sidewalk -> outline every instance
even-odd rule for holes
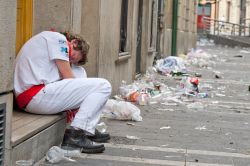
[[[225,45],[232,47],[248,47],[249,49],[250,45],[250,37],[248,36],[236,36],[220,35],[208,35],[209,37],[210,38],[214,40],[216,44]]]
[[[186,166],[226,166],[230,165],[245,166],[250,165],[250,112],[249,93],[248,88],[250,84],[250,79],[249,75],[250,67],[250,52],[239,48],[235,49],[215,46],[202,46],[201,49],[212,55],[216,54],[219,60],[215,61],[215,64],[207,68],[202,68],[193,66],[189,67],[190,71],[201,73],[200,85],[204,85],[212,87],[207,91],[211,97],[191,100],[184,103],[171,104],[161,103],[144,106],[140,106],[143,122],[122,121],[106,119],[101,119],[108,127],[108,131],[112,137],[111,141],[105,145],[106,149],[104,153],[91,155],[82,154],[80,158],[75,158],[77,162],[62,161],[54,166],[80,166],[84,165],[89,166],[152,166],[163,165]],[[157,75],[170,87],[174,87],[178,81],[161,75]],[[186,106],[195,102],[202,102],[202,107],[189,108]],[[223,78],[215,79],[215,73]],[[129,139],[128,136],[134,136],[139,139]],[[42,160],[40,165],[44,165]]]

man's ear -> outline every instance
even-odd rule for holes
[[[71,42],[73,46],[73,47],[77,47],[78,43],[76,39],[73,39]]]

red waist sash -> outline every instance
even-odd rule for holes
[[[30,88],[27,90],[23,92],[16,97],[17,104],[20,109],[24,109],[29,103],[32,99],[45,85],[43,84],[39,85],[35,85]]]

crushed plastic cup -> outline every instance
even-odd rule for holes
[[[96,125],[96,129],[102,133],[105,133],[107,129],[107,127],[105,123],[103,122],[100,123]]]
[[[208,93],[199,93],[197,94],[198,98],[208,98],[209,97]]]
[[[33,160],[20,160],[16,161],[16,166],[32,166],[33,164]]]
[[[137,101],[138,99],[137,103],[138,102],[139,105],[147,105],[148,103],[148,95],[145,93],[141,93],[138,97]]]

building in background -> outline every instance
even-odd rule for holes
[[[210,26],[201,18],[208,17],[206,18],[210,18],[213,20],[222,21],[228,23],[227,27],[231,32],[232,25],[237,23],[237,27],[240,27],[238,25],[245,26],[250,26],[250,0],[199,0],[198,9],[197,19],[198,21],[197,27],[199,32],[201,32],[203,28],[204,29],[209,28],[206,26]],[[241,28],[237,28],[239,31],[245,28],[242,28],[244,27]]]

